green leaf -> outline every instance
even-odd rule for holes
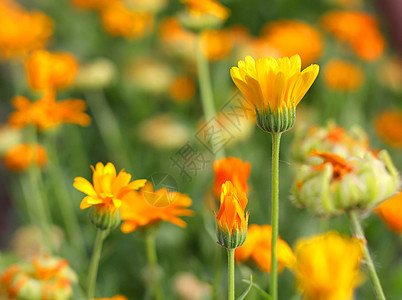
[[[273,298],[266,292],[257,284],[253,282],[251,281],[253,280],[248,281],[243,279],[242,281],[247,283],[251,285],[250,286],[254,287],[264,299],[268,300],[272,300]],[[244,298],[240,298],[238,299],[242,299]],[[240,296],[243,297],[243,296],[244,295]],[[248,294],[248,291],[247,292]]]
[[[250,275],[250,279],[248,288],[245,290],[241,296],[236,299],[238,300],[244,300],[252,288],[253,284],[253,278],[251,273]]]

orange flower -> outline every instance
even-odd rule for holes
[[[73,82],[78,70],[78,64],[75,58],[70,54],[63,52],[53,53],[43,50],[37,50],[28,57],[25,63],[26,72],[29,85],[34,90],[57,90],[66,88]]]
[[[105,166],[101,162],[97,163],[95,168],[91,166],[93,173],[93,186],[87,179],[80,177],[76,177],[74,181],[74,187],[87,195],[82,201],[80,207],[82,210],[92,206],[106,207],[108,209],[114,210],[120,208],[122,204],[129,192],[136,190],[144,186],[146,180],[142,179],[130,182],[132,176],[122,170],[116,175],[116,170],[113,164],[109,162]]]
[[[72,3],[77,7],[81,9],[94,10],[100,10],[102,9],[109,4],[113,0],[72,0]]]
[[[281,56],[292,56],[296,54],[300,56],[304,66],[310,65],[311,63],[316,62],[322,53],[323,47],[323,43],[322,38],[318,30],[305,22],[294,20],[279,20],[281,21],[272,22],[268,24],[263,28],[262,33],[264,39],[281,53]]]
[[[376,19],[368,14],[362,12],[344,11],[333,11],[326,14],[322,17],[322,24],[329,32],[335,35],[338,39],[351,45],[355,53],[362,59],[370,61],[374,60],[380,57],[384,50],[385,44],[384,38],[378,28],[378,25]]]
[[[391,110],[385,111],[378,116],[375,121],[375,124],[378,135],[386,142],[393,147],[398,148],[402,148],[402,110],[396,110]]]
[[[178,102],[185,102],[192,99],[194,97],[195,91],[195,86],[194,82],[190,77],[186,76],[181,76],[177,78],[176,78],[172,85],[170,89],[170,95],[172,99]]]
[[[231,33],[225,30],[204,30],[201,35],[201,42],[200,46],[203,53],[209,60],[214,61],[220,60],[228,56],[231,51],[233,46],[232,35]]]
[[[33,147],[29,144],[21,144],[11,148],[7,151],[4,157],[4,163],[6,167],[10,170],[15,171],[24,171],[34,162],[39,166],[43,167],[47,161],[47,155],[45,149],[40,145],[36,143],[36,147]]]
[[[375,212],[383,221],[390,229],[397,233],[402,233],[402,191],[399,191],[397,195],[381,203],[375,210]]]
[[[138,38],[142,37],[149,32],[153,25],[154,21],[153,16],[147,13],[138,11],[129,10],[121,1],[115,1],[104,8],[100,13],[103,26],[108,33],[114,36],[122,36],[129,39],[132,38]]]
[[[259,225],[253,224],[248,227],[246,242],[242,246],[236,249],[235,254],[235,259],[238,264],[252,259],[262,271],[269,273],[271,270],[271,251],[272,229],[270,225]],[[291,249],[286,242],[279,238],[278,237],[277,252],[278,271],[281,272],[286,267],[290,267],[294,261],[294,255]]]
[[[363,82],[364,76],[362,69],[358,66],[352,63],[343,60],[337,59],[333,59],[325,66],[324,71],[324,79],[329,88],[336,90],[349,91],[354,91],[358,90],[361,86]]]
[[[41,12],[33,12],[31,13],[26,11],[16,3],[12,1],[8,2],[2,1],[0,3],[0,58],[8,58],[22,55],[26,55],[29,51],[44,47],[47,43],[48,38],[52,35],[53,28],[53,24],[50,18]]]
[[[125,296],[121,295],[117,295],[111,298],[103,298],[91,299],[94,300],[128,300]]]
[[[228,18],[230,13],[229,9],[228,9],[222,5],[217,1],[213,0],[205,0],[201,1],[197,0],[181,0],[186,6],[190,13],[194,14],[195,15],[212,15],[222,20],[224,20]]]
[[[220,206],[216,219],[217,226],[225,233],[229,233],[230,236],[234,232],[240,232],[245,233],[247,229],[249,214],[245,212],[246,206],[248,202],[246,195],[243,191],[237,189],[237,187],[233,185],[231,181],[227,181],[222,185],[222,189],[220,201]]]
[[[190,216],[194,213],[188,208],[192,203],[191,199],[186,195],[163,188],[156,191],[155,192],[152,183],[147,182],[139,192],[132,192],[128,194],[121,208],[121,217],[124,222],[121,226],[121,231],[124,233],[129,233],[135,230],[139,227],[150,225],[163,221],[169,222],[181,227],[185,227],[186,223],[178,216]]]
[[[214,185],[214,194],[216,199],[220,199],[222,185],[227,181],[231,181],[241,192],[248,193],[248,188],[247,181],[249,177],[251,170],[251,164],[248,162],[243,162],[240,158],[230,157],[228,158],[223,158],[219,160],[214,161],[213,166],[215,176]]]
[[[86,104],[83,100],[75,99],[71,99],[55,102],[55,93],[45,93],[41,99],[35,102],[31,102],[26,97],[20,96],[15,97],[12,101],[13,105],[17,110],[10,115],[9,122],[10,126],[17,128],[21,128],[31,124],[42,130],[57,126],[63,123],[71,123],[78,124],[82,126],[87,126],[90,122],[90,118],[84,111],[86,108]]]
[[[332,165],[332,178],[336,180],[340,180],[347,174],[355,170],[354,166],[350,163],[344,158],[336,154],[327,152],[323,152],[313,149],[311,155],[311,156],[315,156],[319,157],[323,159],[323,162],[319,165],[312,166],[319,170],[323,170],[325,168],[324,165],[328,163]]]

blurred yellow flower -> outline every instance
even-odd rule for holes
[[[183,216],[191,216],[194,212],[188,208],[192,203],[191,199],[186,195],[174,191],[170,191],[166,188],[162,188],[154,192],[154,188],[151,182],[147,182],[139,192],[134,191],[127,194],[121,208],[121,218],[124,222],[121,226],[121,231],[124,233],[129,233],[140,227],[150,225],[164,221],[169,222],[181,227],[185,227],[186,223],[178,217]]]
[[[131,175],[123,170],[116,174],[115,166],[110,162],[105,165],[99,162],[95,167],[91,166],[93,173],[93,186],[87,179],[80,177],[76,177],[74,180],[74,188],[88,195],[82,200],[80,207],[82,210],[92,206],[101,206],[111,210],[115,210],[121,207],[123,202],[127,196],[129,192],[134,191],[144,186],[146,180],[143,179],[131,181]]]
[[[33,163],[37,164],[38,166],[43,167],[47,162],[47,155],[45,150],[42,146],[37,143],[35,148],[29,144],[21,144],[16,146],[15,146],[8,150],[5,154],[4,159],[4,163],[6,167],[10,170],[15,171],[24,171]]]
[[[400,190],[397,195],[383,202],[375,209],[375,213],[379,216],[390,229],[397,233],[402,233],[402,193]]]
[[[41,48],[45,46],[49,38],[53,32],[53,22],[48,16],[40,12],[27,12],[14,1],[0,1],[0,59],[6,59],[17,56],[25,55],[32,50]]]
[[[362,59],[370,61],[377,59],[382,55],[385,45],[385,40],[378,28],[377,20],[372,16],[363,12],[353,11],[332,11],[325,14],[322,18],[322,23],[325,29],[337,37],[341,41],[350,44],[356,54]]]
[[[215,61],[223,59],[227,57],[230,53],[233,47],[232,35],[229,31],[223,30],[204,30],[201,35],[201,43],[200,45],[202,53],[211,61]]]
[[[375,125],[378,135],[387,143],[391,146],[395,148],[402,148],[402,110],[395,109],[391,110],[385,111],[378,115],[375,121]]]
[[[266,40],[271,45],[278,50],[281,56],[292,56],[297,54],[300,56],[304,66],[306,66],[317,61],[321,55],[323,50],[323,43],[321,35],[318,30],[307,23],[296,20],[279,20],[281,21],[271,22],[265,26],[262,31],[262,38]]]
[[[218,1],[214,0],[205,0],[201,1],[197,0],[181,0],[186,6],[187,8],[190,12],[191,13],[195,15],[212,15],[217,17],[220,19],[224,20],[228,18],[230,13],[229,9],[220,4]]]
[[[216,199],[220,199],[221,195],[221,189],[223,184],[227,181],[231,181],[232,183],[238,190],[247,194],[248,190],[247,182],[251,171],[251,164],[248,162],[244,162],[240,159],[235,157],[229,157],[227,158],[223,158],[219,160],[215,160],[213,164],[214,174],[214,183],[213,188],[214,194]]]
[[[290,58],[286,57],[276,60],[270,57],[266,58],[261,58],[256,61],[248,55],[244,61],[238,61],[238,67],[232,67],[230,71],[233,81],[246,98],[255,106],[256,110],[260,112],[269,111],[275,112],[296,107],[311,86],[318,75],[319,69],[319,65],[312,65],[301,71],[301,60],[299,55],[295,55]]]
[[[314,237],[307,239],[302,239],[297,242],[295,249],[296,260],[292,270],[295,274],[298,284],[298,288],[307,300],[351,300],[353,297],[353,291],[360,282],[361,278],[359,269],[363,255],[363,249],[360,241],[354,238],[343,237],[335,232],[330,232],[323,235]]]
[[[235,251],[235,259],[238,264],[252,259],[262,271],[269,273],[271,270],[271,251],[272,229],[270,225],[259,225],[253,224],[248,227],[247,236],[245,243]],[[286,267],[292,266],[294,262],[294,255],[291,249],[285,241],[279,238],[278,237],[277,252],[278,271],[281,272]]]
[[[171,98],[177,102],[185,102],[190,100],[194,97],[196,89],[196,87],[194,81],[191,77],[187,76],[178,76],[174,81],[171,86],[170,90],[170,94]]]
[[[100,14],[103,26],[108,33],[114,36],[122,36],[128,39],[136,38],[140,38],[149,33],[153,26],[154,18],[151,14],[144,12],[131,10],[127,8],[123,2],[119,1],[114,1],[101,10]]]
[[[364,74],[362,69],[358,65],[339,59],[333,59],[324,67],[324,79],[329,88],[336,90],[347,91],[355,91],[359,89],[362,85],[364,78]]]
[[[16,96],[12,101],[13,106],[18,110],[10,114],[9,121],[10,126],[17,128],[21,128],[31,124],[42,130],[61,125],[63,123],[71,123],[78,124],[82,126],[86,126],[90,124],[90,117],[83,111],[86,109],[86,105],[85,101],[77,99],[71,99],[55,102],[55,94],[52,92],[48,92],[39,100],[31,103],[28,98],[21,96]]]
[[[78,63],[74,56],[65,52],[52,53],[45,50],[36,50],[25,60],[25,66],[28,82],[30,86],[33,90],[57,90],[66,88],[70,86],[76,75],[78,70]]]

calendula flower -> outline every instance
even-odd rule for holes
[[[74,5],[79,8],[81,9],[94,10],[100,10],[104,8],[112,2],[115,0],[71,0],[73,4]]]
[[[292,56],[297,54],[300,56],[304,66],[306,66],[317,61],[321,55],[323,50],[323,43],[321,35],[318,30],[307,23],[296,20],[282,20],[269,23],[262,29],[262,37],[271,45],[278,50],[281,56]]]
[[[0,281],[0,294],[8,299],[43,299],[66,300],[71,299],[73,292],[71,284],[77,282],[77,276],[72,270],[66,260],[48,255],[44,255],[33,258],[31,262],[27,263],[21,263],[8,267],[1,276]]]
[[[400,190],[397,195],[385,201],[378,206],[375,210],[375,212],[383,221],[390,229],[397,233],[402,233],[402,193]]]
[[[127,38],[127,39],[140,38],[149,33],[153,26],[154,21],[154,17],[150,14],[145,12],[140,11],[136,11],[128,9],[123,2],[119,1],[114,1],[101,10],[100,14],[103,25],[105,29],[110,35],[117,36],[121,36]]]
[[[355,91],[359,89],[362,85],[364,78],[364,74],[362,69],[358,66],[352,63],[343,60],[337,59],[333,59],[325,66],[324,71],[324,79],[328,87],[335,90],[348,91]]]
[[[53,32],[53,22],[48,16],[40,12],[27,12],[14,1],[2,1],[0,4],[0,59],[6,59],[26,55],[29,51],[41,48],[45,46],[49,38]]]
[[[229,31],[223,30],[204,30],[201,35],[201,42],[200,46],[203,53],[210,61],[215,61],[223,59],[227,57],[230,53],[233,46],[232,36]]]
[[[169,191],[166,187],[155,191],[151,182],[147,182],[142,189],[138,192],[135,191],[127,194],[127,195],[121,209],[121,217],[123,221],[121,227],[122,233],[129,233],[140,227],[151,225],[164,221],[169,222],[181,227],[185,227],[186,223],[179,217],[184,216],[190,216],[194,213],[188,208],[192,203],[191,199],[186,195],[173,191]]]
[[[213,191],[216,199],[220,199],[221,195],[221,189],[223,184],[227,181],[231,181],[234,186],[239,190],[247,194],[248,190],[247,182],[251,171],[251,164],[248,162],[243,162],[241,159],[233,157],[229,157],[227,158],[223,158],[219,160],[215,160],[213,164],[214,174],[215,178],[214,181]]]
[[[193,79],[188,76],[180,76],[174,80],[169,92],[171,98],[177,102],[185,102],[190,100],[194,97],[196,89],[196,87]]]
[[[222,246],[228,249],[234,249],[241,246],[246,239],[249,213],[245,211],[248,200],[245,193],[233,185],[231,181],[227,181],[222,185],[219,211],[216,215],[216,219],[218,243]]]
[[[362,277],[359,270],[363,256],[363,250],[361,242],[357,239],[353,238],[343,237],[335,232],[330,232],[323,235],[317,236],[307,239],[302,239],[297,242],[295,249],[295,255],[296,259],[292,270],[295,274],[300,292],[302,293],[306,300],[349,300],[353,299],[353,291],[361,282]]]
[[[87,179],[80,177],[76,177],[74,181],[74,187],[87,195],[82,201],[80,205],[81,210],[91,207],[90,216],[91,221],[100,229],[108,229],[116,227],[120,221],[120,217],[118,212],[123,203],[127,198],[129,193],[134,191],[144,186],[146,181],[145,179],[135,180],[130,183],[131,178],[130,174],[122,170],[117,174],[116,171],[115,166],[110,162],[105,165],[99,162],[95,167],[91,166],[93,173],[93,185]]]
[[[122,295],[116,295],[116,296],[109,298],[103,298],[91,299],[94,300],[127,300],[129,299]]]
[[[247,262],[245,261],[253,260],[262,271],[269,273],[271,270],[271,251],[272,229],[271,225],[259,225],[253,224],[248,227],[247,236],[245,243],[235,251],[235,259],[237,263]],[[286,267],[292,266],[294,262],[294,255],[291,249],[285,241],[279,238],[278,237],[277,248],[277,253],[278,271],[281,272]]]
[[[262,130],[273,133],[283,132],[290,129],[294,125],[296,107],[313,83],[317,76],[319,71],[318,65],[311,65],[301,72],[301,60],[299,55],[295,55],[290,58],[286,57],[276,60],[270,57],[266,58],[261,58],[256,61],[248,55],[244,61],[239,61],[238,67],[232,67],[230,71],[233,81],[242,93],[255,107],[257,118],[257,124]]]
[[[332,11],[325,14],[322,18],[322,23],[325,29],[337,37],[340,41],[348,43],[359,57],[365,60],[371,61],[379,58],[384,51],[385,43],[384,38],[378,28],[377,20],[372,16],[364,12],[350,11]]]
[[[354,210],[368,211],[386,199],[395,194],[400,185],[398,174],[388,154],[385,150],[380,151],[376,157],[372,152],[366,152],[363,157],[349,157],[345,158],[339,155],[332,153],[327,153],[315,150],[310,155],[321,158],[322,162],[321,164],[302,165],[298,167],[293,188],[293,199],[296,205],[302,208],[307,207],[314,215],[321,216],[328,216],[340,214],[347,210]]]
[[[76,75],[78,70],[78,63],[74,56],[65,52],[52,53],[45,50],[36,50],[25,60],[25,66],[28,82],[32,90],[58,90],[66,88],[70,86]]]
[[[222,5],[217,1],[213,0],[206,0],[202,1],[194,0],[181,0],[186,6],[186,7],[191,14],[199,16],[208,15],[212,15],[220,19],[224,20],[228,18],[230,13],[228,9]]]
[[[45,149],[41,145],[37,144],[35,146],[25,143],[26,144],[21,144],[13,147],[8,150],[5,154],[4,159],[4,163],[6,167],[10,170],[15,171],[19,171],[17,172],[23,171],[30,167],[31,164],[34,163],[41,167],[43,167],[47,162],[47,155]]]
[[[85,101],[77,99],[70,99],[56,102],[55,97],[55,93],[51,92],[46,92],[40,100],[31,103],[28,98],[21,96],[16,96],[12,101],[13,106],[18,110],[10,114],[9,121],[10,126],[17,128],[21,128],[29,125],[33,125],[42,130],[58,126],[64,123],[72,123],[87,127],[90,123],[90,117],[83,111],[86,109],[86,105]]]
[[[391,146],[395,148],[402,148],[402,133],[401,129],[402,123],[402,110],[395,109],[391,110],[385,111],[378,115],[375,121],[375,125],[378,135],[387,143]]]

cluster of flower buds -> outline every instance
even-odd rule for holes
[[[38,257],[33,258],[31,262],[13,265],[6,269],[0,278],[0,289],[5,295],[0,294],[0,298],[6,297],[6,299],[44,299],[65,300],[70,299],[73,293],[72,287],[72,283],[77,282],[77,276],[71,268],[66,260],[47,255],[43,255]]]

